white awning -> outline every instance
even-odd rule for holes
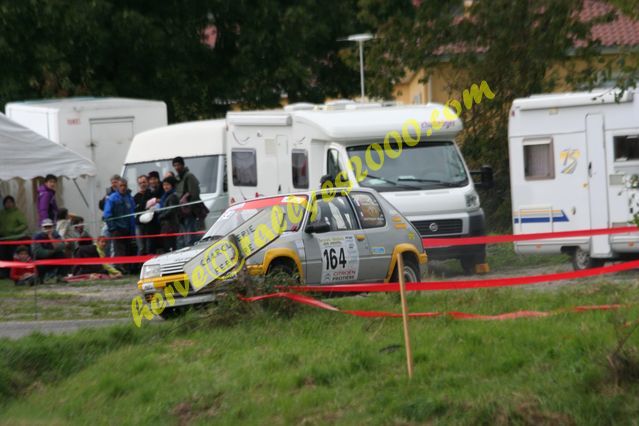
[[[29,179],[50,174],[60,177],[65,177],[73,179],[82,176],[95,176],[97,172],[95,165],[92,161],[16,123],[0,112],[0,180],[9,180],[15,178]]]

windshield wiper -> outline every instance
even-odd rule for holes
[[[395,186],[399,186],[405,188],[416,189],[416,187],[409,185],[399,183],[386,178],[380,177],[369,174],[365,177],[367,178],[380,180],[386,183],[389,183]]]
[[[461,185],[465,180],[450,182],[452,181],[446,181],[431,179],[423,179],[411,177],[401,177],[397,179],[400,181],[410,181],[424,183],[434,183],[443,185],[449,187],[453,187]]]
[[[206,236],[199,240],[198,243],[204,242],[212,240],[221,238],[221,236],[217,235],[209,235],[211,236]]]

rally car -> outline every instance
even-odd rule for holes
[[[151,302],[155,294],[170,291],[170,302],[162,312],[162,316],[170,316],[185,305],[197,305],[215,301],[217,290],[234,281],[233,273],[222,276],[201,287],[188,279],[194,276],[186,272],[190,263],[218,241],[246,232],[248,228],[255,231],[254,223],[247,227],[248,221],[255,221],[263,210],[276,208],[284,214],[278,233],[260,248],[241,260],[249,275],[265,277],[277,273],[286,273],[306,284],[376,283],[397,281],[396,255],[401,254],[404,262],[404,275],[407,282],[420,281],[420,265],[427,261],[419,233],[406,218],[374,190],[358,188],[348,191],[324,190],[259,198],[231,205],[209,230],[200,241],[193,246],[159,256],[148,261],[143,265],[138,287],[147,302]],[[271,222],[270,216],[266,215],[266,222]]]

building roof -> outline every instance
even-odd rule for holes
[[[592,25],[592,35],[594,39],[599,40],[604,47],[626,47],[639,46],[639,21],[621,13],[613,6],[600,0],[585,0],[583,9],[580,15],[581,19],[587,21],[600,17],[611,12],[616,12],[616,18],[611,22]]]

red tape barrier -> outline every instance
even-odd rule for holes
[[[629,233],[635,233],[639,232],[638,226],[626,226],[628,227],[608,228],[604,228],[585,230],[550,232],[529,234],[509,235],[483,236],[459,238],[423,238],[422,242],[425,248],[430,248],[450,246],[455,246],[485,244],[491,244],[535,240],[590,236]]]
[[[631,305],[612,304],[608,305],[580,306],[560,309],[552,311],[520,311],[491,315],[477,314],[453,311],[447,312],[432,312],[408,313],[409,317],[431,318],[445,316],[460,320],[505,320],[522,318],[545,317],[566,313],[615,310]],[[400,318],[403,316],[399,313],[376,311],[343,310],[311,297],[294,293],[281,292],[265,295],[240,299],[247,302],[254,302],[274,298],[285,298],[306,305],[322,309],[360,317],[371,318],[385,317]]]
[[[0,261],[0,268],[8,268],[15,267],[22,268],[26,266],[53,266],[80,265],[118,264],[143,263],[152,258],[156,255],[144,255],[142,256],[129,256],[111,257],[77,258],[51,259],[36,260],[29,262],[7,261]]]
[[[72,238],[61,240],[16,240],[0,241],[0,245],[21,245],[39,243],[57,243],[64,242],[62,243],[85,241],[93,241],[99,238],[87,237],[81,238]],[[134,239],[157,238],[166,237],[188,235],[200,235],[205,233],[207,231],[193,231],[195,232],[177,233],[168,233],[144,235],[121,236],[113,237],[98,237],[107,240]]]
[[[533,284],[545,282],[575,279],[613,273],[635,269],[639,268],[639,260],[635,260],[612,265],[584,270],[531,276],[510,277],[479,280],[474,280],[415,282],[406,283],[406,291],[423,291],[454,290],[478,288],[504,287]],[[360,283],[356,284],[291,286],[286,289],[303,292],[394,292],[399,291],[399,283]]]

